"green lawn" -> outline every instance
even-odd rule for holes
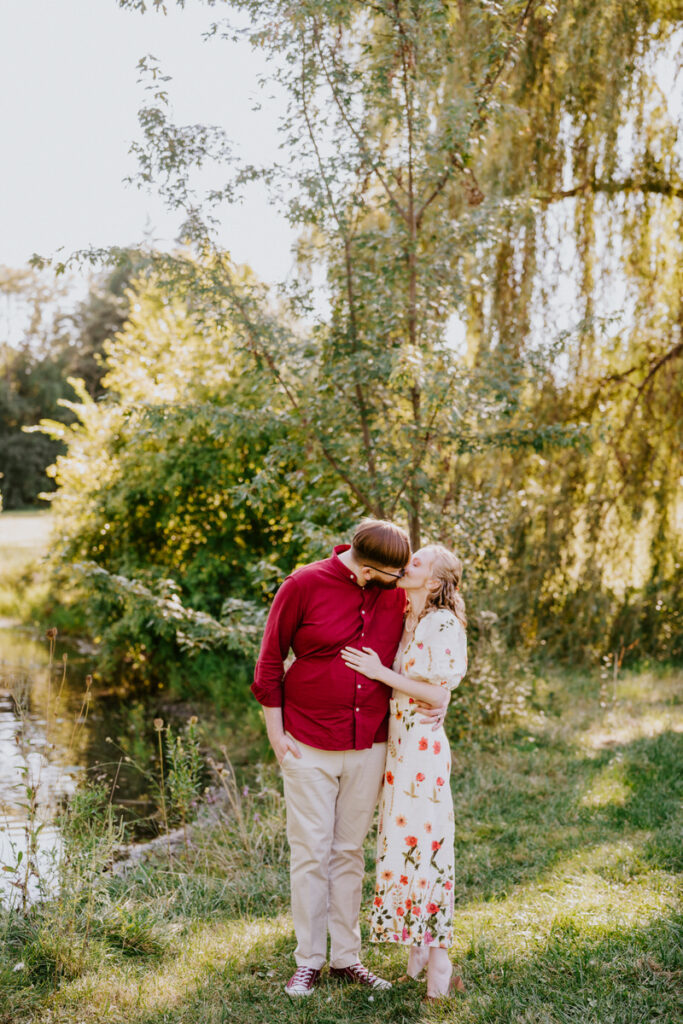
[[[9,618],[23,621],[27,616],[27,610],[41,587],[41,581],[32,570],[49,549],[51,524],[50,510],[18,512],[0,512],[0,619]]]
[[[678,1024],[683,1017],[683,916],[681,912],[683,712],[680,699],[683,672],[662,670],[623,674],[609,707],[600,707],[598,679],[557,672],[536,683],[534,712],[523,722],[475,747],[455,747],[453,782],[456,813],[456,940],[451,954],[468,987],[465,997],[424,1009],[420,983],[397,985],[390,993],[373,995],[326,980],[308,1001],[290,1002],[281,989],[292,968],[293,934],[287,906],[287,865],[278,779],[270,768],[240,801],[240,814],[196,833],[188,855],[141,868],[127,879],[103,882],[88,904],[89,924],[84,926],[86,894],[73,898],[61,915],[47,907],[27,925],[7,928],[0,967],[5,1008],[0,1021],[15,1024],[218,1024],[224,1022],[339,1024],[449,1020],[471,1024]],[[402,974],[405,956],[399,948],[368,946],[366,962],[392,980]],[[367,907],[373,883],[370,842],[365,902]]]

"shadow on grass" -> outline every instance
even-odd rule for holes
[[[683,935],[683,916],[674,914],[653,920],[647,925],[624,930],[615,924],[586,933],[569,920],[556,923],[543,949],[505,956],[484,940],[472,946],[460,965],[467,985],[466,995],[436,1007],[425,1007],[421,1000],[425,987],[419,983],[396,984],[390,993],[370,993],[365,989],[339,985],[324,974],[320,987],[306,1000],[290,1000],[282,991],[287,972],[281,969],[292,957],[288,938],[265,942],[252,950],[239,967],[229,965],[204,978],[172,1006],[134,1016],[135,1024],[226,1024],[237,1021],[253,1024],[286,1024],[296,1021],[313,1024],[349,1024],[366,1021],[375,1024],[400,1024],[422,1020],[456,1020],[465,1024],[655,1024],[675,1024],[683,1010],[681,942]],[[384,971],[395,979],[401,967],[394,949],[386,954]]]
[[[574,747],[510,751],[506,762],[490,768],[486,775],[466,771],[453,781],[456,825],[456,899],[459,904],[503,898],[511,888],[531,883],[561,861],[585,848],[648,831],[644,855],[650,866],[673,872],[683,868],[683,851],[676,835],[683,789],[680,766],[683,761],[683,734],[669,731],[652,738],[646,738],[599,752],[595,757],[577,757]],[[605,771],[611,769],[622,790],[614,800],[609,793],[602,804],[585,803],[595,783]]]

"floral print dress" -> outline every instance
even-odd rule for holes
[[[423,714],[413,699],[395,690],[391,701],[386,766],[381,798],[377,850],[376,888],[371,917],[371,940],[446,947],[451,946],[454,899],[454,816],[450,784],[450,748],[443,728],[433,731],[431,725],[420,725]],[[468,668],[465,629],[450,610],[440,609],[429,612],[418,624],[414,636],[403,651],[399,646],[393,670],[411,678],[455,689]]]

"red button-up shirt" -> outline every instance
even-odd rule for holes
[[[258,701],[265,706],[282,707],[285,730],[303,743],[324,750],[364,749],[387,738],[387,718],[390,689],[383,684],[356,673],[343,662],[340,652],[347,645],[373,648],[386,666],[392,665],[402,632],[405,597],[403,590],[387,590],[371,584],[361,587],[353,574],[338,557],[350,545],[339,545],[330,558],[302,567],[286,578],[275,596],[268,618],[251,689]],[[291,647],[296,659],[285,673],[283,664]]]

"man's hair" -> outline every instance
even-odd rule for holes
[[[405,567],[411,556],[410,542],[406,531],[392,522],[368,518],[362,521],[353,536],[351,544],[354,557],[356,561],[384,567]]]

